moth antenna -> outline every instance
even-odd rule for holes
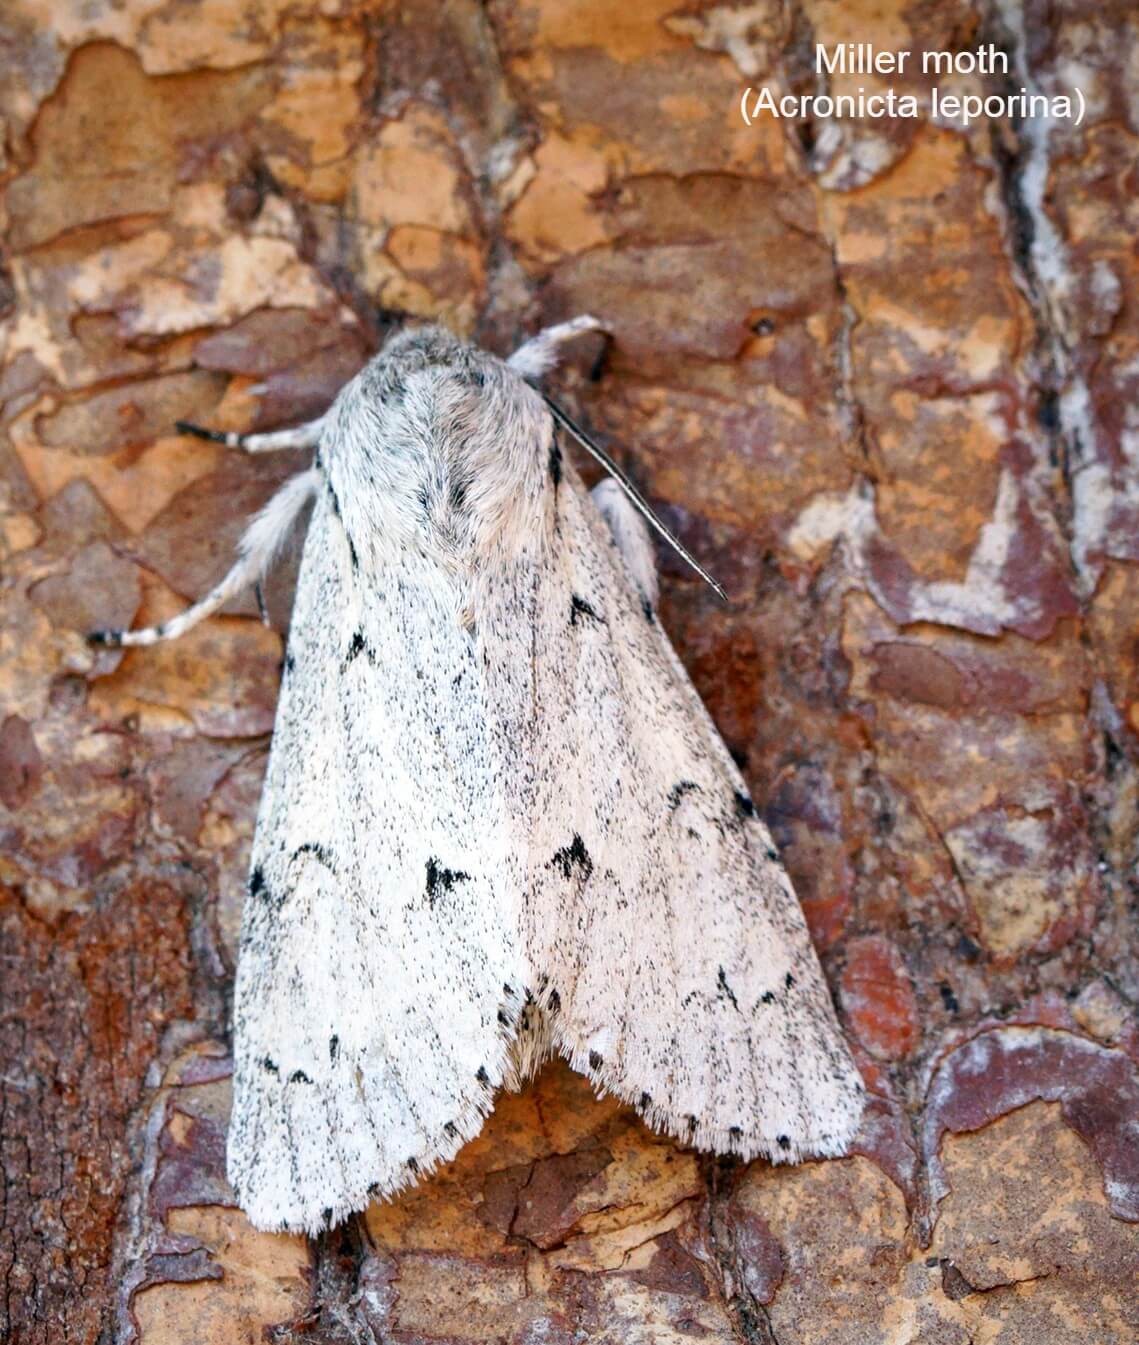
[[[619,485],[635,508],[650,525],[713,590],[724,602],[728,601],[726,591],[700,564],[656,514],[630,478],[606,452],[597,445],[549,396],[542,395],[555,421],[570,433]]]

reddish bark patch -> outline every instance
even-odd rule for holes
[[[847,949],[847,960],[841,979],[842,1004],[858,1037],[872,1055],[884,1060],[900,1060],[911,1052],[918,1039],[920,1031],[916,998],[900,952],[892,942],[881,936],[867,936],[853,940]]]
[[[732,1223],[738,1266],[745,1288],[752,1299],[765,1306],[772,1302],[783,1280],[785,1272],[784,1258],[779,1242],[765,1219],[738,1204],[732,1211]]]
[[[669,1293],[704,1299],[709,1298],[708,1289],[698,1261],[681,1243],[675,1232],[669,1232],[658,1238],[651,1261],[646,1269],[632,1272],[629,1278],[640,1284]]]
[[[575,1202],[580,1191],[612,1162],[612,1154],[602,1147],[584,1149],[576,1153],[555,1155],[535,1162],[529,1181],[518,1193],[517,1212],[512,1222],[511,1232],[532,1242],[543,1249],[551,1247],[564,1239],[579,1217]]]

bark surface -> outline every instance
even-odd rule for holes
[[[795,0],[779,3],[267,0],[7,0],[0,18],[0,222],[0,987],[0,1333],[23,1345],[128,1342],[668,1343],[1123,1345],[1139,1336],[1139,1066],[1136,807],[1139,800],[1139,353],[1139,24],[1127,3]],[[301,461],[259,460],[173,434],[179,416],[235,429],[284,425],[320,410],[402,313],[435,317],[502,353],[539,325],[583,310],[606,319],[613,339],[582,344],[556,382],[564,403],[611,446],[732,599],[726,607],[665,553],[661,616],[774,828],[873,1098],[853,1156],[791,1169],[714,1162],[661,1139],[560,1065],[499,1104],[483,1135],[433,1180],[319,1243],[255,1233],[232,1204],[221,1161],[229,1105],[228,1004],[245,866],[272,721],[295,560],[268,587],[269,629],[249,598],[178,643],[124,655],[86,647],[89,628],[159,621],[202,593],[227,567],[243,521]],[[815,74],[816,43],[869,42],[886,51],[1000,49],[1009,73],[926,77],[916,56],[892,87],[920,101],[913,119],[741,118],[740,94],[880,91],[886,77]],[[930,120],[932,84],[945,93],[1083,92],[1084,120]]]

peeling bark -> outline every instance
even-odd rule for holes
[[[1137,1335],[1139,1041],[1135,879],[1139,764],[1136,204],[1139,27],[1127,5],[949,0],[904,4],[489,1],[64,4],[10,0],[0,21],[8,77],[0,88],[0,464],[0,1145],[0,1336],[19,1342],[666,1342],[1131,1342]],[[272,630],[246,598],[178,644],[129,654],[87,649],[88,628],[162,620],[221,576],[242,523],[298,461],[264,463],[172,432],[180,416],[236,429],[285,424],[319,411],[403,313],[440,320],[502,352],[542,322],[589,310],[612,331],[561,374],[561,395],[620,455],[688,546],[732,594],[722,607],[665,553],[661,613],[784,851],[872,1097],[852,1157],[788,1170],[703,1159],[659,1138],[560,1064],[498,1105],[483,1134],[433,1179],[318,1242],[255,1233],[234,1206],[222,1164],[230,1085],[227,1010],[243,882],[296,566],[288,558],[267,592]],[[1011,73],[953,80],[953,92],[1084,91],[1086,122],[756,121],[737,115],[744,86],[822,92],[814,45],[856,41],[892,50],[1001,48]],[[893,87],[928,99],[930,78],[908,71]]]

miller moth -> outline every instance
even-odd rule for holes
[[[251,452],[310,445],[316,457],[252,519],[232,572],[200,603],[158,628],[92,635],[103,645],[139,645],[175,638],[262,576],[303,506],[312,500],[268,768],[256,827],[240,943],[234,1011],[235,1078],[226,1166],[240,1205],[259,1228],[317,1231],[427,1173],[478,1132],[500,1086],[518,1086],[552,1051],[638,1109],[649,1124],[699,1148],[782,1161],[845,1153],[859,1122],[864,1097],[790,882],[737,769],[660,625],[647,508],[624,476],[586,492],[561,446],[574,424],[534,388],[564,339],[599,325],[587,317],[543,331],[505,362],[430,326],[401,331],[344,387],[324,416],[292,431],[215,437]]]

